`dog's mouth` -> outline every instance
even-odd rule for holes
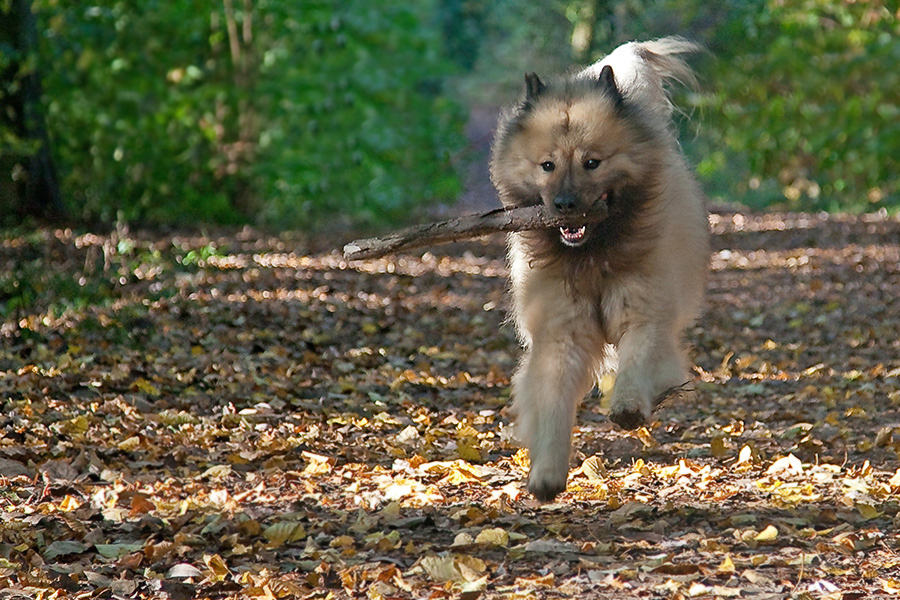
[[[582,245],[587,239],[587,226],[585,225],[574,227],[559,227],[561,240],[566,246],[575,247]]]
[[[578,247],[584,244],[589,238],[589,233],[593,225],[583,224],[572,226],[563,226],[559,228],[561,242],[565,245],[571,247]],[[598,198],[597,203],[609,203],[610,192],[605,192]]]

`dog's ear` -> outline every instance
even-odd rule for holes
[[[536,73],[531,72],[525,74],[526,94],[525,99],[527,103],[534,100],[546,89],[545,85],[540,79]]]
[[[616,84],[614,73],[612,67],[606,64],[601,71],[597,81],[597,85],[608,93],[614,101],[617,106],[622,105],[624,98]]]

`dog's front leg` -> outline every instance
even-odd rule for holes
[[[519,369],[513,379],[514,410],[517,434],[529,449],[531,464],[527,488],[539,500],[546,503],[565,490],[568,473],[572,431],[575,423],[577,407],[592,385],[591,357],[570,338],[565,336],[561,339],[534,339]]]

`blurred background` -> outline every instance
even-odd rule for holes
[[[37,215],[93,224],[121,222],[152,224],[246,223],[282,228],[385,227],[426,216],[498,205],[486,176],[487,151],[499,107],[517,99],[526,70],[549,75],[592,62],[624,41],[679,34],[701,42],[710,51],[695,62],[703,88],[679,93],[683,144],[713,204],[777,210],[896,211],[900,197],[900,8],[885,0],[566,0],[219,0],[211,3],[182,0],[0,0],[0,219],[14,225]]]

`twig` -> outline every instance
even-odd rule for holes
[[[562,217],[554,213],[542,205],[510,209],[498,209],[485,213],[460,217],[445,221],[406,228],[384,237],[360,239],[346,244],[343,249],[344,258],[353,260],[379,257],[402,250],[474,238],[498,232],[509,232],[582,225],[599,222],[606,218],[608,209],[605,203],[599,202],[587,213]]]

